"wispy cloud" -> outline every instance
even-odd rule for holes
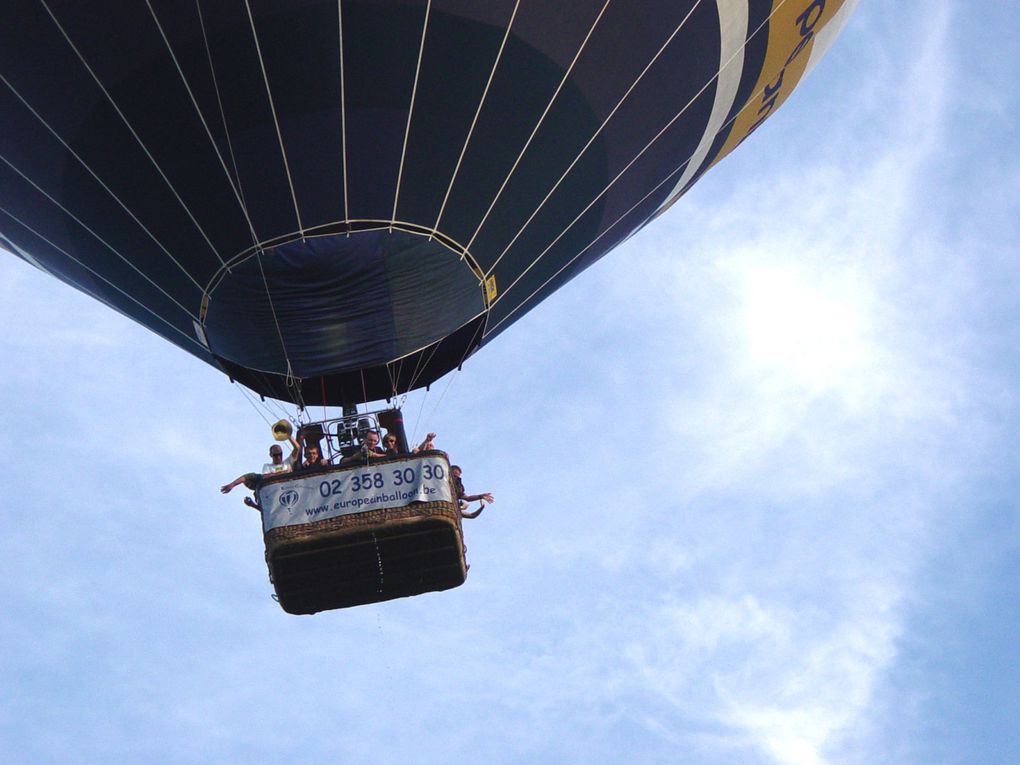
[[[621,488],[599,488],[603,506],[617,508],[609,530],[578,528],[545,549],[559,560],[586,561],[618,575],[654,570],[645,602],[629,600],[634,588],[602,596],[622,623],[585,621],[606,646],[623,646],[624,664],[613,672],[660,731],[694,746],[706,725],[777,762],[804,765],[831,762],[847,732],[865,726],[877,684],[895,659],[915,573],[930,542],[927,517],[964,465],[953,466],[946,453],[964,414],[960,407],[967,371],[954,351],[955,329],[937,309],[917,314],[930,292],[955,292],[951,274],[922,272],[908,250],[926,221],[925,182],[938,162],[954,65],[946,56],[951,14],[944,6],[918,20],[912,65],[904,71],[900,58],[879,58],[841,110],[874,110],[870,131],[847,125],[786,124],[805,133],[790,155],[813,149],[797,171],[753,178],[726,199],[691,197],[631,244],[630,262],[611,265],[587,287],[616,304],[654,301],[657,311],[637,313],[634,326],[606,331],[608,345],[627,343],[636,366],[643,355],[655,358],[632,413],[648,438],[615,446],[634,468],[603,466],[603,476],[633,476],[643,483],[640,496]],[[646,449],[680,475],[648,475]],[[564,471],[552,483],[568,496],[585,490]],[[608,372],[599,371],[599,389],[611,391],[609,410],[622,403]],[[612,666],[594,647],[572,666]],[[590,415],[584,401],[562,403],[581,422]],[[658,517],[653,539],[631,538]],[[709,222],[697,234],[683,228],[685,220]]]

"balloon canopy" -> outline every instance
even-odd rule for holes
[[[301,403],[353,404],[424,386],[451,370],[531,308],[664,210],[773,112],[832,41],[856,0],[486,0],[222,0],[118,2],[7,0],[0,42],[0,243],[30,263],[93,296],[263,395]]]

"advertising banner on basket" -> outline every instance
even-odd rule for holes
[[[296,473],[288,480],[261,485],[257,492],[262,511],[264,531],[280,527],[313,522],[342,515],[394,507],[403,507],[414,501],[429,502],[439,501],[452,502],[448,463],[440,457],[428,457],[402,460],[325,472]]]

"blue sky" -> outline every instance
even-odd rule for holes
[[[302,618],[286,616],[270,598],[257,515],[217,487],[263,462],[269,439],[263,416],[222,376],[112,312],[11,257],[0,258],[4,421],[8,432],[0,609],[0,758],[3,762],[574,763],[1013,763],[1019,760],[1020,652],[1020,544],[1017,350],[1020,345],[1020,165],[1013,117],[1020,93],[1019,13],[1005,2],[861,2],[830,52],[780,111],[660,219],[544,303],[425,396],[409,396],[405,418],[463,464],[468,491],[494,491],[497,503],[466,528],[471,574],[465,586],[450,592]]]

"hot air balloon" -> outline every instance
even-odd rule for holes
[[[0,243],[20,257],[121,312],[261,395],[297,403],[352,406],[428,385],[463,362],[529,310],[661,213],[774,112],[830,44],[856,0],[486,0],[261,0],[106,2],[11,0],[4,4],[0,51]]]
[[[0,49],[2,132],[0,230],[11,251],[141,323],[261,394],[300,403],[341,404],[379,399],[429,383],[458,365],[532,307],[662,211],[773,112],[828,44],[853,4],[836,0],[771,0],[523,3],[514,0],[405,2],[282,1],[81,3],[64,0],[13,0],[5,4],[4,37]]]

